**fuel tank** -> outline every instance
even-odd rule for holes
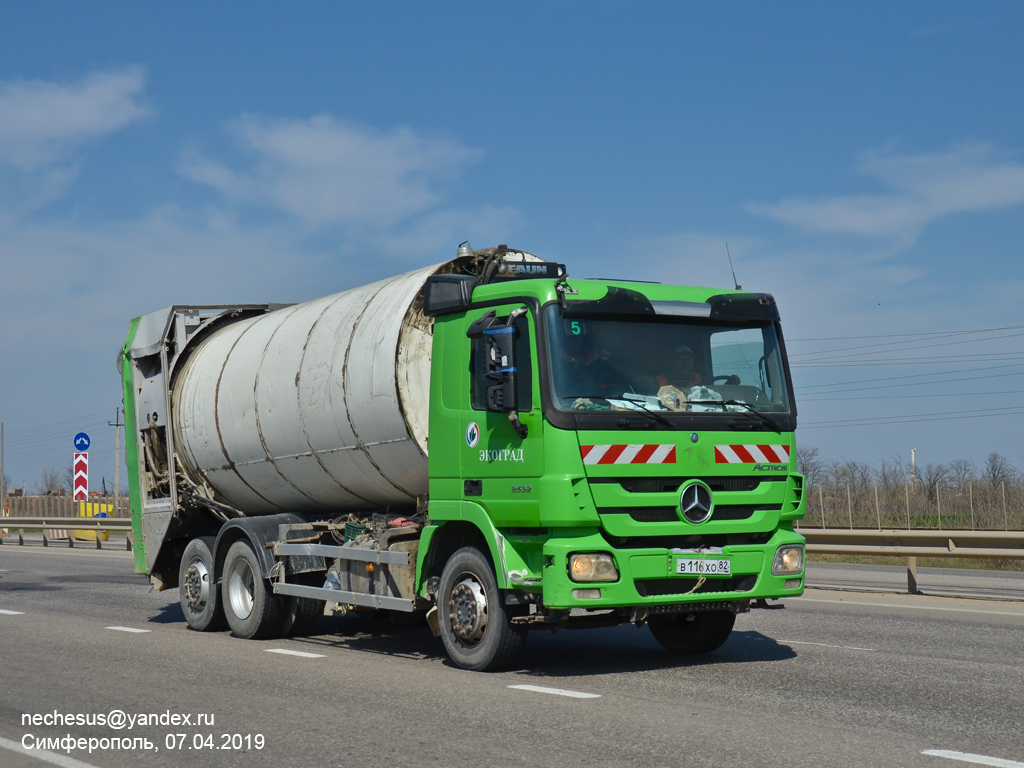
[[[421,290],[427,277],[441,269],[439,265],[224,325],[201,338],[176,371],[172,380],[171,419],[178,465],[191,481],[212,491],[215,499],[252,515],[282,512],[329,513],[409,504],[427,490],[428,419],[432,320],[421,313]]]

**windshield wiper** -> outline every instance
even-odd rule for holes
[[[723,411],[725,411],[724,406],[732,405],[744,408],[746,412],[752,415],[768,427],[772,431],[778,431],[778,426],[749,403],[732,399],[723,401],[689,401],[689,404],[706,405],[718,405],[723,406]]]
[[[675,430],[679,428],[658,412],[650,410],[642,403],[636,400],[629,400],[638,406],[642,412],[648,415],[671,430]]]

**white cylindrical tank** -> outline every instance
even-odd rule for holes
[[[326,513],[410,503],[427,490],[427,440],[432,320],[423,316],[418,298],[426,278],[440,269],[435,266],[226,325],[199,341],[173,379],[172,420],[178,465],[192,481],[213,491],[215,499],[250,514],[286,511]]]

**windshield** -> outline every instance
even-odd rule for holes
[[[769,320],[727,321],[691,317],[607,315],[566,316],[556,304],[546,307],[546,325],[554,401],[559,409],[590,410],[639,410],[696,414],[730,412],[787,413],[791,410],[784,363],[775,324]]]

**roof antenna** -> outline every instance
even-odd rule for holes
[[[731,254],[729,251],[728,243],[726,242],[727,255],[732,273],[735,289],[736,290],[742,290],[742,286],[738,283],[732,261],[731,260]]]

